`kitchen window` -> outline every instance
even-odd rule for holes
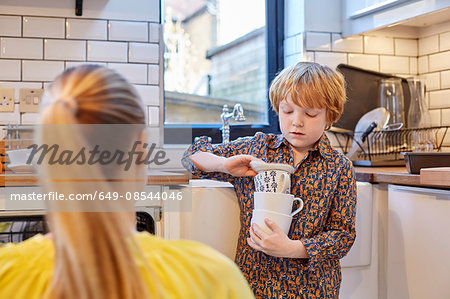
[[[239,137],[253,135],[258,131],[271,132],[279,132],[277,116],[271,108],[268,98],[268,90],[270,82],[283,67],[284,1],[270,0],[197,0],[193,1],[165,0],[164,15],[164,84],[165,113],[164,138],[166,144],[190,143],[194,137],[205,135],[211,137],[213,143],[222,142],[221,119],[222,107],[227,104],[231,113],[235,104],[240,103],[244,110],[245,121],[239,122],[231,120],[230,140],[234,140]]]

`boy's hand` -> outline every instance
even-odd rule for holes
[[[250,155],[238,155],[228,158],[224,158],[222,165],[222,172],[230,174],[234,176],[255,176],[258,174],[250,167],[250,162],[256,160],[258,161],[259,159]]]
[[[261,229],[257,224],[253,224],[250,229],[250,238],[247,238],[247,242],[249,246],[258,251],[261,251],[267,254],[275,257],[296,258],[308,258],[309,256],[300,240],[292,240],[280,229],[278,225],[269,219],[265,218],[265,225],[272,230],[272,234],[268,234]]]

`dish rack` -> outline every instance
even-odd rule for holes
[[[357,146],[358,150],[351,158],[355,166],[401,166],[406,164],[402,152],[411,152],[414,150],[413,143],[414,139],[422,137],[429,140],[428,149],[437,152],[441,151],[442,144],[448,131],[450,126],[437,126],[433,127],[413,128],[405,128],[386,130],[374,130],[368,134],[364,132],[354,132],[338,128],[328,131],[333,134],[337,142],[342,149],[344,154],[347,154],[352,146]],[[353,137],[357,134],[362,137],[359,142]]]

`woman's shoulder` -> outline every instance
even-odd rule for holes
[[[146,233],[141,233],[137,235],[137,241],[150,267],[155,269],[161,278],[166,279],[170,276],[170,281],[165,281],[164,285],[173,285],[172,289],[177,289],[177,292],[185,292],[185,298],[192,298],[193,293],[199,294],[195,298],[225,298],[227,294],[235,294],[237,298],[254,298],[247,282],[236,264],[224,255],[207,245],[192,241],[186,240],[165,240]],[[216,290],[224,290],[222,294]],[[192,288],[196,285],[196,289]]]
[[[36,258],[40,258],[51,257],[54,251],[52,243],[50,240],[41,234],[38,234],[22,242],[18,243],[8,243],[5,245],[0,247],[0,266],[6,263],[7,260],[11,261],[12,260],[22,261],[26,264],[29,264],[30,260],[26,258],[33,257],[32,261]]]
[[[167,240],[157,237],[146,232],[137,235],[137,240],[140,247],[144,252],[144,255],[151,256],[160,255],[165,257],[163,258],[173,258],[183,260],[186,262],[194,264],[201,261],[198,265],[203,267],[206,264],[209,270],[208,261],[215,266],[224,266],[225,269],[230,268],[234,269],[235,265],[232,261],[222,254],[209,246],[198,242],[187,240]]]
[[[10,243],[0,247],[0,298],[39,298],[50,282],[53,270],[53,265],[54,249],[51,241],[40,234],[19,243]]]

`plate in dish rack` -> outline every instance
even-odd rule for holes
[[[250,165],[256,172],[260,172],[270,170],[280,170],[285,171],[291,174],[295,173],[295,168],[288,164],[272,163],[268,163],[261,161],[252,161],[251,160]]]
[[[35,172],[35,168],[30,164],[8,164],[7,167],[15,173],[33,173]]]

